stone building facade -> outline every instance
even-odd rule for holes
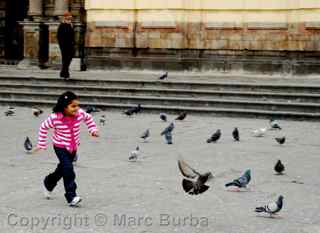
[[[97,0],[29,0],[27,19],[19,24],[23,26],[24,44],[24,60],[34,64],[38,62],[50,65],[59,63],[59,53],[55,35],[59,18],[67,8],[75,15],[75,24],[77,29],[78,51],[77,55],[88,68],[143,68],[173,70],[209,70],[228,71],[235,70],[254,71],[266,73],[288,73],[299,74],[320,73],[320,0],[226,0],[222,1],[214,0],[119,0],[115,1]]]

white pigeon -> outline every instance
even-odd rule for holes
[[[267,133],[267,128],[261,128],[259,129],[253,130],[252,132],[254,137],[261,137],[265,136],[266,131]]]
[[[135,150],[131,151],[129,155],[129,161],[132,162],[136,162],[138,158],[140,155],[140,150],[138,145]]]

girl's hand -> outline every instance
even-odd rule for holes
[[[38,147],[36,148],[30,153],[35,154],[38,152],[42,150],[45,150],[43,149]]]
[[[91,136],[95,137],[99,137],[98,131],[94,131],[91,135]]]

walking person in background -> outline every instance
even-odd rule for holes
[[[53,113],[42,123],[40,127],[37,148],[32,152],[34,153],[47,147],[46,142],[48,132],[50,128],[54,129],[52,139],[55,152],[59,161],[55,171],[46,176],[43,182],[44,195],[48,199],[50,199],[51,193],[56,186],[58,181],[63,178],[65,190],[65,198],[70,206],[76,206],[81,202],[81,198],[76,193],[77,186],[75,182],[75,174],[73,164],[73,162],[77,153],[77,149],[80,144],[80,124],[82,121],[86,123],[90,135],[94,137],[99,137],[98,131],[95,123],[91,115],[87,113],[79,107],[79,101],[77,97],[73,92],[67,91],[59,97],[56,105],[53,109]]]
[[[60,24],[58,29],[57,36],[58,41],[61,52],[62,58],[62,69],[61,67],[60,77],[63,78],[68,79],[70,76],[69,69],[72,59],[74,55],[75,37],[75,34],[72,23],[72,14],[68,11],[64,13],[64,19],[62,23]]]

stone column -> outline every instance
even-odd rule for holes
[[[58,22],[50,22],[46,23],[48,25],[49,35],[49,58],[48,63],[51,65],[57,65],[61,64],[62,60],[61,58],[61,54],[57,38],[57,31],[60,23]]]
[[[38,21],[42,15],[42,0],[30,0],[29,3],[29,8],[28,15],[32,17],[34,19],[32,20]]]
[[[54,12],[54,16],[63,16],[64,12],[68,10],[68,8],[69,0],[55,0],[55,4],[54,7],[55,5]]]
[[[32,66],[38,66],[39,64],[39,42],[40,34],[39,23],[37,22],[21,22],[19,23],[23,26],[24,40],[24,58],[18,65],[19,68],[24,68]]]

